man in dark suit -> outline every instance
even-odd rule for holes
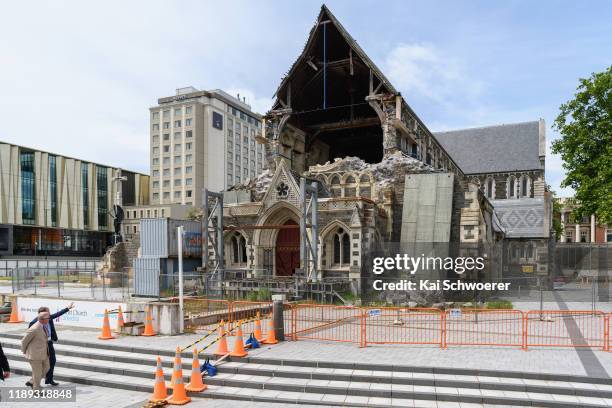
[[[0,379],[4,381],[4,379],[9,377],[10,375],[10,369],[9,365],[8,360],[4,353],[1,344],[0,347]]]
[[[56,356],[53,343],[59,340],[54,326],[54,320],[59,317],[66,313],[71,309],[74,308],[74,302],[72,302],[67,307],[55,313],[50,315],[50,319],[48,325],[48,329],[49,336],[48,340],[49,358],[49,369],[46,375],[45,380],[45,384],[49,384],[55,386],[60,385],[53,380],[54,367],[56,363]],[[49,313],[49,308],[44,306],[38,309],[38,313],[47,312]],[[36,323],[38,319],[36,318],[30,322],[29,327]],[[27,382],[26,385],[30,386]]]

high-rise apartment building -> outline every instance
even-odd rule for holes
[[[263,169],[263,146],[256,143],[255,138],[261,131],[261,116],[251,111],[251,107],[245,101],[219,90],[201,91],[191,87],[177,89],[176,95],[158,99],[158,105],[150,108],[151,166],[151,204],[179,204],[201,206],[201,192],[204,187],[214,191],[219,191],[258,175]]]

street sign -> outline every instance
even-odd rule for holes
[[[370,317],[380,316],[381,314],[381,310],[379,309],[372,309],[368,311]]]
[[[532,273],[534,272],[534,268],[533,265],[522,265],[522,272],[525,273]]]
[[[450,312],[450,317],[453,318],[460,318],[462,314],[462,313],[461,309],[451,309]]]

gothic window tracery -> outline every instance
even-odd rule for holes
[[[528,197],[532,194],[530,194],[531,186],[531,180],[529,176],[527,175],[523,175],[520,180],[520,196],[523,197]]]
[[[341,267],[350,265],[350,242],[348,233],[341,228],[339,228],[333,236],[333,266]]]
[[[511,175],[508,179],[507,194],[507,198],[517,198],[517,194],[516,177]]]
[[[490,199],[494,199],[495,197],[495,183],[493,177],[488,176],[485,182],[485,193],[486,197]]]
[[[230,239],[231,250],[232,258],[232,264],[246,264],[247,260],[246,244],[246,240],[244,236],[237,232],[234,232]]]

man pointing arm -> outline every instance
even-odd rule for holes
[[[62,309],[55,313],[50,315],[50,319],[48,325],[48,337],[49,359],[49,363],[50,367],[45,377],[45,384],[49,384],[55,386],[59,384],[53,380],[54,369],[56,362],[56,355],[53,343],[59,340],[54,325],[54,319],[55,319],[63,315],[73,308],[75,307],[74,302],[71,302],[66,308]],[[49,313],[49,308],[45,306],[38,308],[39,313],[45,312]],[[36,324],[37,319],[35,319],[30,322],[30,328],[35,322]]]

